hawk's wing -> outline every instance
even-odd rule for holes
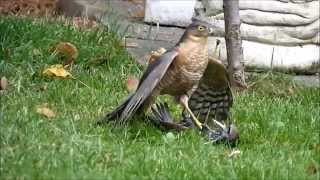
[[[154,89],[158,84],[163,77],[166,72],[173,61],[178,54],[177,50],[173,49],[166,52],[159,57],[156,61],[149,65],[140,80],[140,82],[136,91],[130,98],[126,103],[125,107],[123,108],[121,112],[120,119],[121,122],[125,121],[129,118],[130,118],[132,114],[138,110],[146,99],[147,98],[149,97]]]
[[[209,62],[206,70],[202,78],[199,83],[198,87],[195,91],[191,96],[189,100],[189,107],[197,117],[198,116],[199,120],[207,124],[211,127],[211,123],[216,124],[213,123],[213,119],[220,121],[226,121],[229,115],[229,110],[233,103],[233,97],[232,92],[230,88],[230,84],[227,71],[223,64],[218,61],[213,59],[209,59]],[[184,121],[188,121],[188,117],[187,113],[183,113]]]

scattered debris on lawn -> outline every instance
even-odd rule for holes
[[[70,73],[65,69],[63,65],[59,64],[55,64],[57,65],[53,65],[48,68],[46,68],[43,72],[44,75],[51,77],[55,77],[68,78],[72,77],[71,73]]]
[[[90,88],[89,86],[80,80],[76,78],[69,72],[64,68],[67,67],[60,64],[55,64],[57,65],[52,65],[48,68],[47,68],[44,70],[43,70],[42,74],[46,76],[53,77],[57,77],[67,79],[65,78],[70,78],[78,81],[79,82],[83,85],[89,88]]]
[[[48,103],[45,103],[41,105],[36,107],[36,111],[37,113],[42,115],[48,118],[54,118],[56,115],[56,113],[51,110],[48,106]]]
[[[2,78],[1,76],[0,85],[0,90],[6,90],[8,86],[8,81],[6,77],[4,75]]]
[[[165,48],[161,47],[155,51],[151,51],[149,61],[148,59],[148,64],[151,64],[158,58],[167,51]]]
[[[53,48],[52,49],[53,53],[60,55],[64,57],[64,61],[63,64],[65,65],[69,65],[74,63],[79,54],[77,49],[76,46],[69,42],[60,42]]]
[[[139,80],[135,77],[131,75],[129,75],[127,79],[127,81],[126,86],[128,91],[131,92],[135,91],[137,89],[139,82]]]
[[[228,158],[236,158],[240,156],[241,155],[241,151],[237,149],[231,149],[233,150],[229,153],[228,154]]]

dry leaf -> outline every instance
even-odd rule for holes
[[[161,47],[162,48],[157,49],[159,50],[153,51],[150,53],[150,57],[148,61],[148,64],[151,64],[156,60],[163,54],[167,51],[165,48]]]
[[[64,59],[64,65],[73,64],[75,60],[78,56],[79,55],[78,52],[77,48],[72,44],[68,42],[59,42],[54,48],[54,52],[60,55],[62,55],[66,57],[65,61]]]
[[[228,155],[229,158],[233,158],[238,157],[241,153],[241,151],[237,149],[233,149]]]
[[[44,75],[52,77],[53,76],[65,78],[72,77],[71,73],[70,73],[65,69],[64,69],[63,65],[59,64],[55,64],[57,65],[53,65],[48,68],[46,68],[43,72]]]
[[[139,80],[133,76],[131,75],[129,75],[127,79],[127,84],[126,82],[127,90],[131,92],[132,92],[136,90],[139,83]]]
[[[48,104],[46,103],[44,104],[43,104],[39,106],[37,106],[36,111],[37,113],[43,115],[48,118],[54,118],[56,116],[55,112],[54,112],[50,109],[48,108]]]
[[[59,53],[68,57],[70,57],[76,59],[78,56],[78,51],[76,47],[72,43],[66,42],[59,42],[55,47],[55,49],[54,49],[56,53]]]
[[[0,90],[6,90],[8,85],[8,81],[6,77],[4,75],[2,78],[1,76],[0,85]]]
[[[76,80],[82,84],[83,85],[89,88],[90,88],[89,86],[80,80],[72,76],[72,74],[67,71],[63,66],[64,65],[58,64],[54,65],[53,65],[48,68],[47,68],[42,72],[44,76],[45,75],[51,77],[56,77],[67,78],[71,78]]]

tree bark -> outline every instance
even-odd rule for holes
[[[242,43],[240,29],[240,22],[241,24],[239,13],[239,0],[223,0],[224,15],[225,23],[225,36],[227,52],[228,70],[230,79],[232,83],[232,85],[244,86],[245,87],[246,86],[244,73],[243,54]]]

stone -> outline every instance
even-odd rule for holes
[[[57,4],[57,8],[58,12],[67,16],[72,17],[77,17],[82,16],[92,20],[98,20],[102,18],[107,8],[107,2],[103,0],[58,0]]]
[[[314,66],[320,66],[319,58],[319,46],[311,44],[304,45],[300,46],[289,46],[273,45],[244,40],[243,39],[242,43],[244,59],[244,64],[249,67],[267,68],[272,69],[272,68],[285,70],[285,69],[302,72],[303,71],[308,72],[308,69],[314,71]],[[225,39],[221,37],[209,37],[209,55],[222,60],[225,65],[227,61]],[[319,72],[319,68],[317,71]]]
[[[240,15],[241,21],[241,35],[243,42],[244,62],[246,66],[261,68],[272,68],[303,71],[310,72],[315,70],[319,72],[319,64],[320,34],[319,0],[281,0],[255,1],[239,0]],[[145,21],[149,23],[157,23],[166,25],[181,26],[187,26],[190,22],[191,18],[195,15],[211,23],[215,30],[210,36],[209,41],[210,55],[216,57],[220,57],[224,62],[226,58],[226,53],[224,37],[224,27],[223,0],[210,0],[192,1],[186,0],[182,1],[152,0],[146,0],[146,12]],[[217,46],[217,39],[222,43]],[[181,6],[182,3],[186,5]]]
[[[145,17],[144,21],[150,23],[159,23],[165,25],[186,26],[191,23],[191,18],[193,15],[194,11],[194,7],[196,3],[196,0],[170,0],[172,1],[164,0],[146,0],[145,11]]]

